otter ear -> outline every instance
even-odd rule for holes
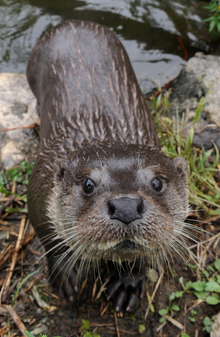
[[[188,164],[186,160],[185,159],[185,158],[178,156],[180,157],[175,157],[173,160],[178,174],[183,180],[187,181],[188,173],[187,175],[187,170]]]
[[[58,160],[57,159],[54,163],[54,179],[57,184],[58,184],[63,181],[66,169],[66,165],[65,162],[62,162]]]

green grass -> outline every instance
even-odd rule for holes
[[[220,214],[219,209],[220,189],[217,183],[219,179],[219,149],[214,145],[214,149],[207,151],[193,147],[192,145],[194,133],[194,128],[196,123],[199,119],[204,102],[204,98],[201,99],[195,112],[195,116],[188,135],[184,135],[184,130],[185,122],[184,118],[180,119],[177,112],[175,120],[170,118],[169,101],[169,91],[163,97],[161,93],[157,99],[153,98],[153,105],[152,112],[157,128],[158,135],[162,146],[162,151],[169,157],[183,156],[188,161],[188,174],[189,178],[188,182],[189,186],[189,202],[197,208],[203,209],[209,214]]]
[[[28,183],[29,179],[34,163],[29,164],[27,161],[23,161],[20,165],[7,170],[3,170],[0,174],[0,193],[1,193],[6,196],[12,196],[16,197],[25,203],[27,203],[26,189],[25,187],[22,191],[23,196],[16,193],[14,193],[10,190],[11,188],[12,182],[16,182],[18,184],[22,184],[26,186]],[[9,207],[5,207],[5,211],[9,213],[18,212],[23,213],[27,213],[27,209],[20,207],[15,208]]]
[[[209,13],[209,18],[208,18],[203,21],[208,22],[209,22],[209,32],[212,33],[219,35],[220,31],[220,0],[211,0],[209,4],[209,5],[203,7],[206,9],[208,9]]]
[[[33,161],[30,165],[27,161],[23,161],[19,166],[16,166],[12,168],[2,172],[0,172],[0,191],[1,193],[1,189],[7,184],[13,181],[19,183],[26,185],[28,184],[28,179],[30,175],[34,164]]]

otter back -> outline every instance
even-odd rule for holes
[[[80,145],[84,139],[90,141],[94,140],[103,141],[117,141],[135,144],[144,144],[154,146],[159,146],[156,130],[139,87],[125,49],[115,35],[105,27],[91,22],[67,21],[54,28],[41,39],[32,52],[27,69],[28,82],[38,101],[41,115],[41,137],[46,137],[52,133],[52,124],[56,122],[62,124],[66,130],[68,136],[74,139],[74,147]]]

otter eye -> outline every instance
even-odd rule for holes
[[[151,183],[151,187],[152,187],[154,191],[158,193],[162,190],[163,184],[162,180],[159,178],[157,177],[153,179]]]
[[[88,195],[93,193],[95,186],[94,182],[90,179],[86,179],[83,184],[83,189],[86,194],[88,194]]]

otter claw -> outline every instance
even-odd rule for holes
[[[115,302],[115,310],[116,312],[120,312],[122,309],[123,305],[127,300],[127,294],[126,289],[124,285],[122,285],[119,290],[117,294],[117,297],[114,302]]]
[[[125,311],[130,313],[134,312],[138,305],[140,299],[144,298],[145,291],[145,287],[146,283],[145,278],[141,275],[132,275],[132,277],[128,277],[124,272],[119,279],[119,275],[115,275],[112,277],[107,289],[107,300],[112,300],[114,306],[114,310],[117,312]]]
[[[128,312],[134,312],[138,305],[139,301],[139,299],[136,293],[131,293],[130,296],[129,304],[127,305],[126,310]]]

